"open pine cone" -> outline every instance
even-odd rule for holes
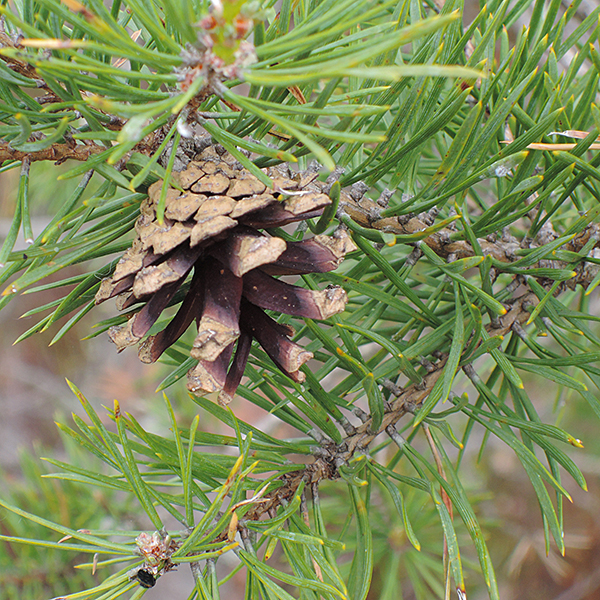
[[[271,275],[296,275],[334,270],[354,246],[346,232],[340,229],[332,236],[319,235],[299,242],[288,242],[260,231],[319,216],[331,201],[314,173],[293,173],[284,165],[265,170],[274,182],[270,190],[230,155],[210,146],[177,177],[185,193],[173,188],[168,189],[163,225],[157,221],[156,210],[162,187],[162,180],[149,187],[149,196],[141,205],[141,214],[135,226],[137,237],[119,262],[112,277],[104,279],[96,296],[96,304],[118,295],[117,305],[120,311],[142,302],[142,308],[123,326],[110,328],[109,335],[119,351],[142,340],[193,270],[189,288],[177,313],[164,330],[143,340],[138,350],[142,362],[153,362],[184,333],[195,319],[198,331],[190,354],[200,362],[188,372],[188,389],[193,392],[220,392],[219,402],[225,404],[230,401],[242,378],[252,342],[255,338],[282,372],[298,382],[305,378],[299,368],[313,356],[290,339],[294,332],[291,327],[279,323],[266,314],[265,309],[300,317],[325,319],[344,310],[348,297],[338,285],[322,291],[312,291],[277,280]]]

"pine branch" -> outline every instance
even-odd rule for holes
[[[53,144],[47,148],[36,152],[24,152],[11,148],[9,143],[0,141],[0,162],[9,160],[13,161],[15,160],[22,161],[27,157],[31,162],[42,161],[52,161],[56,164],[60,164],[67,160],[86,161],[92,156],[106,150],[106,148],[95,143],[85,144],[75,144],[61,143]]]
[[[8,56],[4,56],[0,54],[0,60],[6,62],[10,69],[29,79],[31,79],[37,88],[44,89],[48,91],[57,101],[61,100],[50,89],[46,83],[39,75],[34,67],[24,62]],[[0,48],[11,48],[15,49],[19,46],[0,28]]]
[[[425,214],[417,216],[381,217],[382,208],[377,203],[366,197],[357,202],[348,193],[342,193],[340,201],[340,208],[357,223],[363,227],[396,235],[412,235],[425,230],[432,225],[436,215]],[[538,240],[524,239],[520,241],[509,233],[504,236],[494,235],[484,238],[476,238],[483,256],[490,256],[499,262],[509,264],[520,259],[516,252],[521,249],[530,249],[541,246],[559,236],[552,231],[547,230],[540,233]],[[479,255],[468,240],[456,240],[457,234],[456,227],[446,227],[425,238],[420,243],[426,244],[442,259],[452,261]],[[585,229],[563,245],[563,249],[578,254],[590,240],[594,239],[595,243],[589,250],[600,246],[600,225],[591,222]],[[593,274],[586,270],[584,256],[582,261],[576,268],[577,273],[568,282],[569,287],[574,288],[577,284],[587,287],[593,278]],[[561,261],[554,261],[558,268],[570,268],[569,264]],[[538,262],[530,268],[539,266]]]
[[[293,496],[301,482],[315,486],[324,480],[339,479],[338,467],[349,462],[356,454],[368,452],[370,446],[377,436],[384,432],[396,432],[394,427],[403,416],[415,413],[430,394],[444,370],[449,357],[448,353],[438,355],[435,363],[428,362],[428,372],[420,383],[401,388],[388,381],[384,383],[396,398],[387,406],[381,425],[374,431],[371,417],[361,411],[363,423],[359,426],[339,444],[325,443],[319,450],[316,460],[301,470],[282,477],[283,486],[265,497],[265,502],[246,514],[246,520],[258,520],[264,514],[275,510]],[[413,234],[430,226],[417,217],[406,219],[399,217],[379,219],[380,206],[366,198],[358,202],[346,194],[342,194],[339,207],[352,217],[359,225],[398,235]],[[488,335],[505,336],[512,332],[520,335],[539,299],[535,293],[529,291],[504,303],[508,309],[506,314],[485,327]],[[467,241],[453,242],[449,240],[453,230],[446,228],[424,239],[415,245],[426,244],[442,258],[455,260],[476,255],[475,251]],[[519,259],[514,253],[519,246],[515,239],[491,241],[480,239],[481,250],[506,264]],[[592,223],[564,247],[577,254],[591,239],[599,240],[599,225]],[[556,294],[579,285],[587,287],[596,274],[581,264],[577,269],[577,273],[567,284],[563,284]],[[470,380],[478,377],[470,361],[461,368]],[[510,285],[513,291],[517,290],[524,279],[517,274]],[[550,290],[553,282],[544,281],[542,285],[545,291]],[[596,241],[595,248],[600,244]]]
[[[246,521],[259,521],[264,514],[274,513],[281,506],[287,504],[294,495],[301,483],[315,487],[325,480],[334,480],[340,478],[338,467],[347,463],[357,454],[368,453],[369,447],[378,435],[385,432],[396,437],[395,426],[405,415],[415,413],[426,399],[442,374],[448,358],[447,354],[439,357],[429,373],[424,376],[421,384],[412,384],[403,389],[393,385],[395,399],[386,410],[380,427],[376,430],[372,430],[372,420],[366,413],[364,422],[339,444],[328,442],[322,445],[316,453],[317,457],[314,462],[299,470],[285,475],[280,478],[282,486],[264,497],[262,502],[244,516]],[[535,294],[528,292],[512,301],[510,311],[502,318],[499,329],[490,324],[486,328],[489,334],[504,336],[515,330],[531,316],[528,308],[537,303]],[[472,362],[461,367],[470,379],[474,372]],[[227,537],[221,534],[215,541],[222,541]]]

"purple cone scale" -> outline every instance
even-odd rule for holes
[[[158,222],[156,210],[163,184],[160,180],[150,187],[135,226],[136,238],[120,260],[112,276],[104,280],[96,296],[96,304],[115,297],[120,310],[137,306],[141,308],[123,326],[109,328],[109,336],[119,350],[139,343],[139,359],[147,363],[154,362],[194,324],[196,334],[190,353],[199,363],[188,372],[188,389],[195,393],[219,393],[219,403],[226,404],[231,400],[242,378],[253,340],[257,341],[281,371],[298,383],[304,379],[301,368],[313,355],[291,340],[293,329],[274,320],[264,310],[306,318],[325,319],[344,310],[348,298],[340,287],[330,286],[324,290],[310,290],[279,280],[277,276],[327,272],[335,269],[354,245],[343,229],[330,236],[320,235],[298,242],[288,242],[263,230],[320,216],[331,200],[313,173],[294,173],[286,165],[268,168],[265,172],[273,181],[273,189],[268,188],[230,155],[218,147],[210,146],[176,176],[183,191],[171,188],[167,191],[163,223]],[[148,334],[166,308],[178,300],[182,300],[176,313],[165,327],[153,336]]]

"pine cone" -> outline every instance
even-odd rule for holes
[[[299,368],[313,356],[289,338],[295,333],[291,327],[279,323],[266,314],[265,309],[300,317],[325,319],[344,310],[348,298],[340,286],[331,286],[323,291],[312,291],[277,280],[272,275],[293,275],[332,271],[354,245],[344,230],[338,230],[332,237],[321,235],[299,242],[288,242],[260,231],[319,216],[331,201],[316,178],[316,173],[293,173],[284,165],[265,170],[273,181],[273,189],[269,189],[230,155],[210,146],[178,176],[184,192],[171,188],[167,192],[164,223],[158,223],[155,210],[162,188],[162,180],[152,185],[135,226],[137,237],[119,262],[112,277],[104,280],[96,296],[96,304],[118,295],[117,304],[120,311],[142,302],[142,307],[125,325],[109,329],[109,336],[119,351],[142,340],[167,306],[177,300],[176,295],[193,269],[189,286],[177,313],[164,330],[143,340],[139,348],[139,357],[143,362],[152,363],[184,333],[195,319],[198,331],[190,355],[200,362],[188,372],[188,389],[193,392],[220,392],[219,402],[225,404],[230,401],[242,378],[252,342],[255,338],[283,373],[299,383],[305,378]],[[289,193],[283,202],[276,199],[280,192]]]

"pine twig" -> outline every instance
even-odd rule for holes
[[[106,150],[106,147],[95,144],[81,144],[75,145],[63,143],[59,143],[53,144],[46,149],[35,152],[24,152],[11,148],[9,143],[0,141],[0,163],[9,160],[16,160],[20,161],[27,157],[31,162],[42,161],[53,161],[58,165],[69,159],[83,162],[88,160],[92,156]]]
[[[281,503],[290,499],[302,481],[315,485],[325,479],[336,479],[338,475],[337,467],[351,459],[357,451],[364,452],[378,435],[384,431],[394,429],[395,424],[407,413],[412,413],[421,406],[442,374],[448,358],[448,354],[441,354],[419,384],[412,384],[404,388],[397,388],[394,394],[395,398],[385,413],[380,427],[373,431],[371,418],[365,418],[352,434],[347,436],[342,443],[321,453],[313,462],[302,469],[282,477],[283,485],[264,499],[268,501],[245,515],[246,520],[257,520],[266,512],[276,509]],[[344,193],[342,209],[362,226],[366,226],[397,234],[413,233],[427,227],[419,218],[414,217],[405,222],[398,218],[377,219],[373,209],[378,207],[369,200],[361,206]],[[525,293],[505,303],[507,313],[494,322],[488,324],[485,328],[488,333],[495,336],[503,336],[522,327],[531,314],[531,308],[539,302],[538,297],[532,292]],[[450,230],[442,230],[422,240],[442,258],[446,258],[453,252],[457,258],[476,255],[473,249],[467,241],[449,242]],[[484,253],[488,252],[503,262],[509,263],[518,259],[514,252],[519,246],[513,242],[500,239],[493,242],[480,240]],[[575,252],[579,252],[592,237],[598,238],[598,225],[590,224],[586,229],[565,245],[565,249]],[[577,285],[588,286],[594,274],[589,273],[583,261],[576,269],[577,275],[568,282],[569,287]],[[515,276],[515,284],[510,291],[516,291],[520,286],[521,277]],[[472,371],[471,362],[462,367],[467,377]],[[547,280],[542,280],[542,287],[550,290],[551,284]],[[557,295],[566,290],[567,284],[563,284],[557,291]]]

